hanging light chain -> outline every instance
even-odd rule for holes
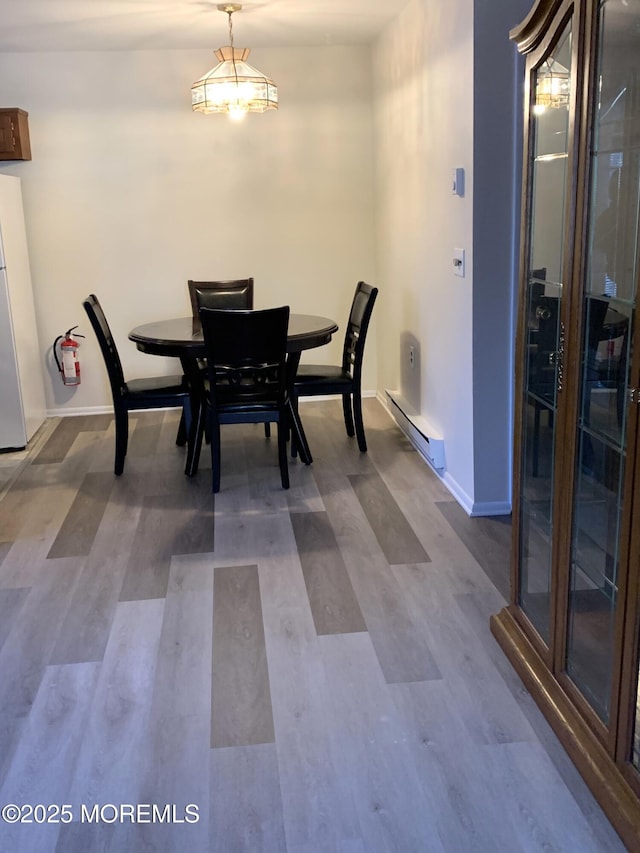
[[[233,35],[233,31],[232,16],[234,9],[229,9],[231,10],[227,10],[229,26],[229,35],[232,59],[232,62],[235,80],[236,88],[236,98],[238,91],[239,83],[237,69],[236,65],[234,44]]]
[[[227,13],[228,14],[229,32],[230,45],[233,49],[234,44],[233,37],[233,29],[232,18],[233,10],[228,10]]]

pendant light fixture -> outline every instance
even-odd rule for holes
[[[228,14],[229,34],[229,45],[214,51],[219,63],[191,86],[193,110],[208,113],[226,112],[233,118],[241,118],[248,112],[260,112],[278,108],[278,94],[276,85],[269,78],[245,62],[251,51],[247,48],[234,48],[232,14],[242,9],[240,4],[225,3],[217,5],[217,9]]]

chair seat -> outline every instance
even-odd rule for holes
[[[188,396],[189,392],[186,377],[178,375],[169,375],[160,377],[150,377],[131,380],[125,383],[123,389],[123,394],[127,399],[144,398],[156,399],[168,396],[174,397],[180,395]]]
[[[306,365],[299,365],[296,375],[295,386],[315,386],[351,385],[354,381],[350,373],[342,369],[341,365],[324,365],[308,364]]]
[[[283,419],[282,414],[279,410],[267,407],[240,407],[227,406],[218,408],[218,421],[222,424],[253,423],[266,423],[273,422],[278,423]]]

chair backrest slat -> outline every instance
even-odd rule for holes
[[[361,281],[357,284],[351,308],[344,340],[342,369],[348,371],[354,376],[361,372],[364,349],[369,323],[377,295],[379,290]]]
[[[125,383],[122,366],[116,345],[104,312],[97,297],[92,293],[83,301],[83,305],[92,325],[100,346],[107,370],[114,399],[120,395],[124,389]]]

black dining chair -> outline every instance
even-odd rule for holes
[[[289,479],[287,458],[288,394],[286,371],[286,359],[289,306],[256,311],[236,310],[221,310],[202,307],[199,311],[206,351],[208,378],[206,397],[211,448],[213,493],[220,491],[220,424],[277,422],[278,428],[278,455],[282,486],[289,489]]]
[[[301,364],[298,368],[294,385],[293,402],[297,409],[299,396],[342,395],[344,417],[347,434],[351,436],[356,434],[359,450],[366,453],[367,447],[363,423],[361,393],[361,376],[365,343],[370,320],[376,298],[379,290],[361,281],[357,284],[351,308],[344,341],[342,363],[338,365]],[[293,444],[292,451],[295,456],[296,449]]]
[[[254,279],[252,277],[245,279],[218,281],[202,281],[188,280],[188,285],[193,318],[195,328],[199,330],[200,325],[199,310],[201,306],[219,309],[253,309]]]
[[[245,279],[212,281],[200,281],[188,280],[188,284],[194,324],[194,331],[201,331],[199,312],[200,307],[205,307],[225,310],[230,309],[239,310],[253,309],[254,291],[254,278],[250,277]],[[264,424],[265,437],[269,438],[271,434],[269,422]],[[179,435],[181,436],[184,424],[180,423]],[[201,367],[206,370],[204,363]]]
[[[114,474],[122,475],[128,444],[128,412],[135,410],[155,409],[175,407],[182,407],[185,432],[179,436],[176,443],[184,444],[191,419],[191,412],[189,390],[184,376],[176,375],[138,379],[125,381],[119,354],[107,320],[97,297],[92,293],[82,303],[96,335],[105,363],[110,383],[113,400],[116,432]]]

